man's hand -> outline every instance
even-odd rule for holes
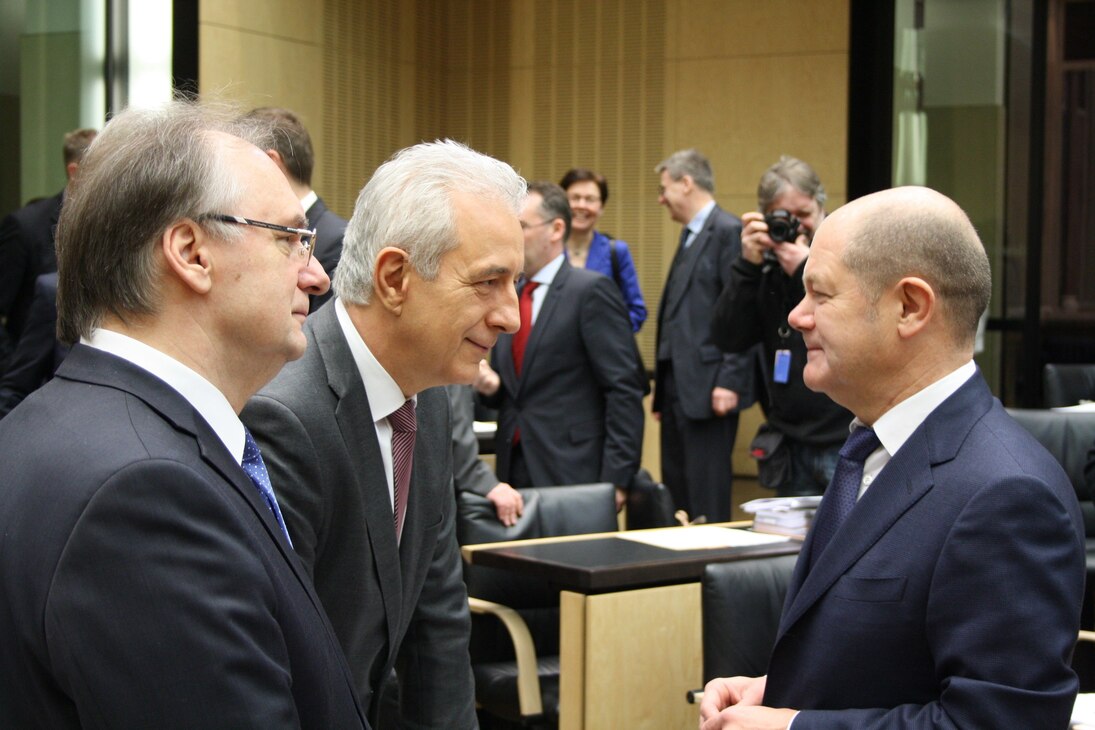
[[[718,678],[706,683],[700,707],[700,730],[785,730],[797,712],[789,709],[776,709],[760,706],[766,685],[766,677],[738,677]]]
[[[768,227],[762,214],[758,212],[748,212],[741,217],[744,225],[742,236],[742,257],[758,266],[763,262],[764,251],[772,251],[785,273],[789,276],[793,274],[809,253],[808,236],[802,232],[794,242],[775,243],[768,235]]]
[[[757,706],[742,706],[731,706],[714,717],[700,721],[700,730],[786,730],[797,713],[796,710],[783,708],[779,709]]]
[[[741,238],[742,250],[741,254],[743,258],[752,263],[758,265],[762,264],[764,251],[772,249],[774,245],[768,235],[768,227],[764,220],[763,214],[753,211],[742,215],[742,222],[744,226]]]
[[[473,383],[473,385],[478,392],[485,396],[493,396],[500,389],[500,376],[491,367],[486,360],[481,360],[479,364],[479,371]]]
[[[712,409],[715,416],[721,417],[726,415],[738,406],[739,398],[737,393],[728,389],[719,387],[715,387],[712,391],[711,400]]]
[[[617,485],[615,488],[615,500],[617,513],[619,513],[623,508],[627,501],[627,492],[625,487]]]
[[[515,525],[523,512],[523,497],[519,492],[507,483],[501,482],[488,492],[487,497],[493,504],[500,522],[507,527]]]

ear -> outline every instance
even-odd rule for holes
[[[903,338],[912,337],[925,329],[934,316],[936,308],[936,297],[932,288],[927,282],[918,277],[906,277],[899,281],[895,287],[896,296],[901,308],[898,324],[898,333]]]
[[[566,222],[561,218],[555,218],[551,224],[551,239],[561,241],[565,235],[566,231]]]
[[[272,160],[282,173],[288,177],[287,168],[283,159],[279,152],[274,149],[268,149],[264,151],[268,157]]]
[[[681,177],[679,181],[681,184],[685,193],[690,193],[695,185],[694,180],[690,175],[686,174]]]
[[[396,315],[400,314],[402,306],[406,299],[411,269],[408,254],[400,248],[388,246],[381,250],[377,257],[373,275],[374,297],[387,309]]]
[[[79,167],[79,162],[70,162],[66,164],[66,171],[67,181],[72,181]]]
[[[196,222],[184,219],[173,224],[162,234],[161,246],[168,269],[179,279],[183,286],[199,294],[207,294],[212,286],[212,271],[213,265],[210,247],[207,245],[209,238]]]

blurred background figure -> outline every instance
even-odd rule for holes
[[[742,255],[734,262],[730,283],[718,299],[712,323],[712,338],[726,352],[741,353],[762,343],[760,367],[766,397],[759,398],[767,420],[750,450],[764,454],[757,467],[760,485],[777,491],[778,496],[822,494],[831,480],[852,414],[823,393],[811,391],[802,383],[807,351],[801,333],[788,326],[787,316],[804,296],[803,271],[815,231],[825,217],[826,192],[816,172],[807,162],[785,155],[764,172],[758,186],[758,211],[743,214]]]
[[[22,334],[6,370],[0,377],[0,418],[4,417],[32,392],[49,380],[68,352],[69,347],[58,340],[56,336],[57,319],[56,298],[58,274],[53,272],[37,277],[33,300],[30,306]]]
[[[329,209],[325,203],[311,187],[315,158],[310,135],[297,114],[288,109],[275,107],[261,107],[251,111],[248,116],[264,120],[274,125],[274,147],[266,151],[286,177],[305,210],[309,226],[317,231],[317,240],[314,254],[330,278],[334,281],[334,271],[341,256],[343,236],[348,222]],[[335,294],[333,285],[326,293],[312,296],[310,311],[314,311]]]
[[[0,374],[6,370],[8,358],[15,348],[22,333],[34,294],[37,276],[57,271],[54,235],[64,198],[78,169],[84,154],[97,134],[95,129],[77,129],[65,135],[63,143],[63,156],[68,183],[65,188],[52,197],[32,201],[22,208],[11,213],[0,222],[0,323]]]
[[[731,455],[736,437],[739,411],[753,404],[754,353],[733,355],[721,352],[711,337],[711,320],[716,300],[730,282],[731,267],[741,253],[741,221],[715,204],[713,170],[707,158],[694,148],[674,152],[654,169],[660,176],[659,203],[666,207],[671,219],[682,226],[678,249],[672,261],[658,311],[656,369],[652,415],[661,422],[661,463],[663,480],[673,496],[676,505],[686,511],[692,520],[704,515],[710,523],[731,519]]]
[[[563,190],[552,182],[532,182],[519,217],[524,234],[524,270],[527,280],[520,289],[521,326],[517,333],[500,335],[492,354],[493,370],[482,362],[476,386],[488,406],[499,409],[497,440],[497,474],[517,488],[609,482],[617,486],[617,508],[623,507],[626,487],[639,468],[643,429],[642,380],[635,365],[637,354],[623,301],[613,283],[599,274],[574,267],[563,253],[572,214]]]
[[[572,212],[571,233],[566,245],[567,256],[572,267],[597,271],[610,277],[615,281],[626,304],[633,332],[638,332],[647,318],[647,311],[628,244],[596,229],[609,197],[608,181],[601,175],[587,168],[575,168],[568,171],[560,182],[560,186],[566,193]]]

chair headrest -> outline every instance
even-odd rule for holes
[[[468,492],[459,492],[457,500],[457,526],[458,540],[461,545],[613,531],[617,529],[615,505],[615,487],[610,483],[533,488],[520,490],[524,500],[524,510],[516,525],[507,528],[499,522],[493,505],[487,498]]]

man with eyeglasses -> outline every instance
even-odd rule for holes
[[[58,315],[60,339],[76,343],[53,380],[27,398],[0,425],[0,675],[0,714],[6,726],[25,728],[126,727],[367,727],[344,655],[304,566],[296,556],[260,453],[237,415],[249,396],[306,349],[302,328],[310,294],[326,291],[330,281],[311,257],[311,239],[300,203],[265,152],[263,129],[199,106],[178,101],[156,110],[125,110],[110,121],[87,156],[61,215],[57,236],[59,261]]]
[[[420,144],[402,151],[380,166],[360,193],[346,233],[336,277],[337,298],[310,317],[304,329],[309,345],[306,357],[288,366],[249,403],[242,417],[256,435],[285,506],[285,518],[296,549],[316,579],[316,586],[353,668],[356,683],[371,722],[397,714],[393,726],[458,730],[476,727],[473,683],[468,652],[470,620],[456,535],[449,400],[442,384],[471,382],[500,334],[517,330],[518,313],[514,282],[521,269],[521,235],[517,212],[527,185],[510,166],[450,141]],[[388,682],[394,670],[399,685]]]
[[[492,357],[493,369],[483,365],[477,387],[488,406],[500,409],[496,440],[498,476],[517,488],[608,482],[617,486],[617,508],[623,507],[626,486],[639,468],[644,421],[642,379],[635,365],[637,355],[627,308],[614,282],[600,273],[572,267],[563,252],[570,229],[571,211],[564,190],[551,182],[533,182],[520,215],[524,236],[525,281],[520,294],[522,325],[517,335],[501,337]]]

